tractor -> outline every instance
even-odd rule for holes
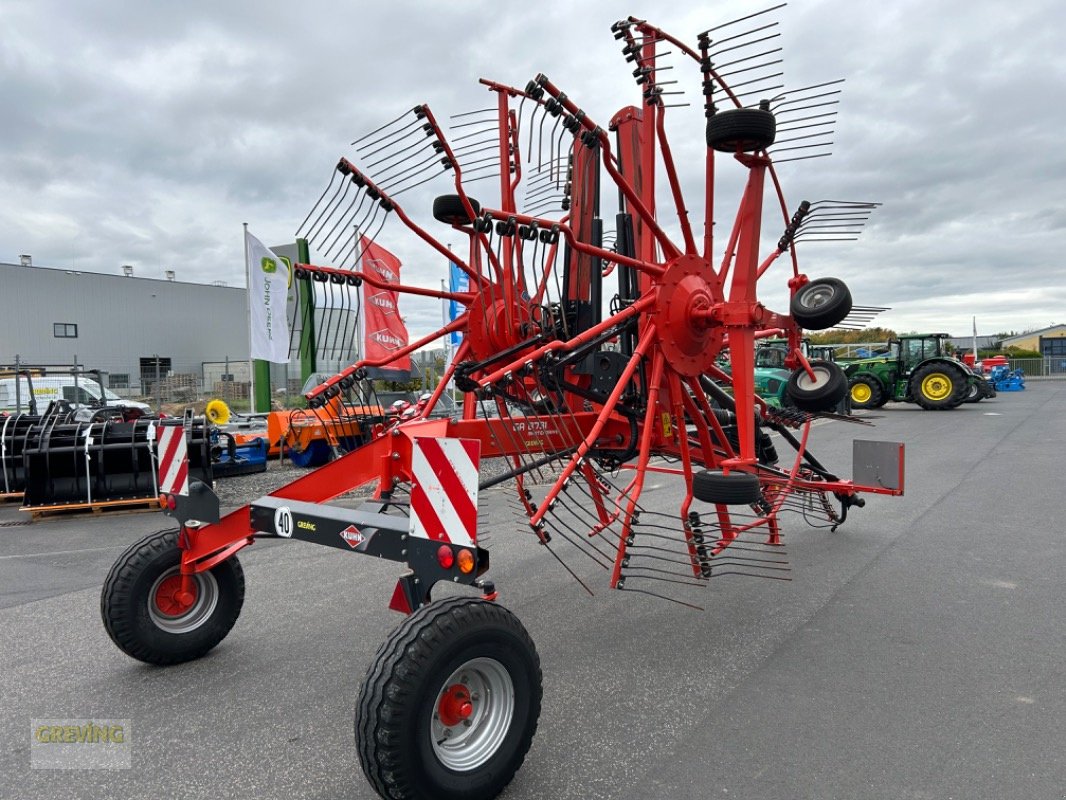
[[[965,365],[947,354],[944,344],[949,335],[945,333],[905,335],[889,342],[889,352],[878,356],[846,362],[843,367],[849,383],[851,404],[854,409],[878,408],[890,401],[915,402],[925,410],[938,410],[955,408],[964,402],[977,400],[993,395],[988,390],[988,382]]]

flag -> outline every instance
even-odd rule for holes
[[[289,334],[286,314],[287,304],[287,292],[291,275],[291,265],[288,259],[276,255],[246,230],[245,241],[247,264],[250,322],[250,357],[277,363],[287,363],[289,359]]]
[[[469,275],[458,267],[456,263],[449,261],[449,288],[451,293],[469,292]],[[465,311],[465,305],[455,300],[449,300],[449,321],[453,321]],[[463,336],[460,331],[453,331],[450,335],[450,343],[454,348],[461,343]]]
[[[387,369],[410,373],[411,363],[409,354],[394,360],[392,355],[408,345],[408,333],[404,322],[399,312],[397,292],[372,286],[365,280],[362,285],[363,295],[363,308],[362,321],[364,341],[363,358],[370,361],[388,361],[383,366]],[[362,272],[380,281],[393,284],[400,283],[401,262],[397,257],[379,245],[361,237],[362,262]]]

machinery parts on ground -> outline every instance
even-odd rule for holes
[[[843,378],[833,362],[807,361],[800,349],[803,327],[828,328],[846,317],[851,295],[838,279],[811,279],[799,268],[798,243],[836,237],[876,204],[807,201],[787,206],[775,163],[816,154],[826,122],[802,123],[803,110],[836,94],[824,84],[781,92],[773,54],[763,65],[768,18],[756,14],[699,35],[693,47],[636,17],[611,26],[637,84],[637,102],[602,120],[541,73],[522,88],[485,80],[493,108],[459,115],[454,148],[429,106],[420,105],[355,142],[356,153],[380,167],[376,180],[344,157],[300,230],[331,265],[294,264],[294,283],[424,296],[457,303],[455,320],[383,358],[363,358],[307,392],[309,418],[341,427],[363,403],[358,388],[370,369],[379,369],[455,332],[464,334],[441,384],[414,414],[372,431],[366,443],[223,518],[211,490],[198,482],[165,493],[167,510],[180,527],[136,544],[111,568],[100,603],[105,627],[122,652],[148,663],[169,664],[198,658],[228,635],[244,598],[236,554],[259,537],[294,539],[404,565],[388,606],[409,616],[379,649],[360,690],[355,719],[356,747],[365,776],[380,796],[394,798],[493,798],[522,765],[536,729],[542,696],[540,664],[534,644],[514,614],[499,606],[477,513],[480,493],[506,483],[527,540],[544,548],[590,593],[589,569],[603,575],[609,587],[694,607],[713,577],[735,573],[781,580],[788,572],[781,521],[786,515],[835,530],[868,494],[899,495],[904,490],[901,443],[855,441],[853,479],[842,479],[814,456],[809,446],[813,421],[839,400]],[[673,84],[658,81],[669,50],[702,82],[705,186],[701,239],[693,229],[665,125]],[[361,257],[388,215],[469,278],[469,290],[441,291],[400,284]],[[776,332],[787,340],[797,409],[778,409],[757,400],[753,384],[755,341]],[[451,250],[402,208],[402,192],[437,178],[450,186],[433,204],[433,216],[470,247]],[[715,176],[731,171],[746,182],[732,230],[715,241]],[[783,232],[770,252],[761,252],[764,197],[780,216]],[[773,280],[790,288],[789,310],[776,312],[760,301],[760,285]],[[464,394],[458,415],[433,418],[448,383]],[[737,48],[752,48],[734,88],[715,62],[742,57]],[[362,486],[375,495],[356,510],[325,502]],[[506,474],[481,478],[478,466],[488,457],[508,465]],[[470,594],[434,602],[431,592],[443,581]],[[656,207],[656,180],[664,180],[673,208]],[[600,202],[616,198],[612,230],[606,230]],[[477,202],[466,189],[479,178],[493,179]],[[644,492],[649,475],[677,492]],[[330,294],[310,293],[318,309]],[[731,375],[716,365],[727,352]]]
[[[164,420],[145,418],[128,421],[118,417],[86,422],[76,421],[74,412],[56,413],[52,414],[0,416],[0,490],[6,494],[23,493],[23,509],[34,513],[82,508],[106,508],[109,504],[152,503],[158,496],[162,476],[158,461],[158,438],[166,428],[177,428],[183,432],[186,469],[197,480],[210,484],[213,478],[207,426],[202,419],[178,419]]]

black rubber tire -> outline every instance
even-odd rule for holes
[[[764,150],[774,143],[776,136],[776,121],[772,111],[756,108],[735,108],[716,112],[707,120],[706,131],[707,145],[717,151],[733,153],[740,152],[755,152]]]
[[[845,319],[852,310],[852,297],[849,289],[841,280],[833,278],[821,278],[809,282],[796,291],[790,302],[791,315],[802,328],[809,330],[823,330],[833,327]]]
[[[704,470],[693,474],[693,496],[698,500],[719,505],[749,505],[759,502],[762,498],[761,484],[757,475],[743,472],[731,472],[727,474],[717,470]]]
[[[849,390],[852,409],[866,409],[877,408],[885,404],[884,392],[879,380],[871,376],[861,374],[856,376],[849,381]],[[854,388],[857,384],[861,384],[869,388],[870,395],[868,399],[864,401],[856,399]]]
[[[113,565],[104,583],[101,595],[101,614],[105,628],[115,644],[131,658],[155,665],[171,665],[200,658],[221,642],[234,626],[243,605],[245,586],[243,571],[235,555],[205,573],[214,581],[215,597],[214,605],[191,631],[178,633],[165,630],[153,620],[149,608],[151,589],[160,577],[180,565],[181,551],[177,544],[178,530],[171,529],[150,534],[129,547]]]
[[[849,386],[847,378],[841,368],[833,362],[817,359],[808,362],[817,378],[813,384],[804,369],[798,368],[790,376],[786,390],[797,408],[808,412],[831,411],[848,393]]]
[[[967,385],[965,397],[963,402],[968,403],[975,403],[985,398],[985,394],[979,384],[974,383]]]
[[[369,782],[381,796],[398,800],[476,800],[496,797],[514,776],[524,760],[536,731],[542,700],[542,676],[536,648],[520,621],[508,610],[492,602],[472,597],[454,597],[427,605],[403,621],[379,649],[361,687],[355,715],[355,736],[360,763]],[[436,697],[454,671],[473,659],[491,659],[503,666],[513,684],[514,710],[504,737],[487,761],[465,772],[446,767],[435,752],[430,734]]]
[[[468,225],[474,221],[468,214],[460,196],[456,195],[443,195],[435,198],[433,205],[433,217],[443,223],[454,225]],[[476,216],[480,210],[480,205],[475,199],[467,197]]]
[[[962,370],[942,362],[934,362],[919,367],[912,375],[910,379],[910,395],[918,405],[927,410],[944,410],[958,407],[963,401],[966,395],[967,387],[966,377]],[[950,390],[941,397],[933,397],[925,393],[922,388],[927,379],[935,379],[937,375],[951,384]]]

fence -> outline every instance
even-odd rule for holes
[[[1028,358],[1008,358],[1009,369],[1021,369],[1027,379],[1066,379],[1066,358],[1060,357]]]

